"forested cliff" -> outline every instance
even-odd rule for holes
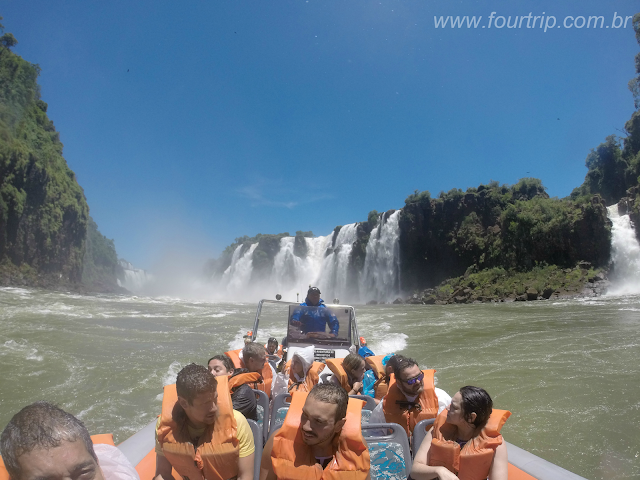
[[[89,216],[89,209],[83,191],[62,155],[63,146],[53,123],[47,116],[47,104],[41,99],[37,78],[41,69],[10,51],[17,41],[9,32],[0,37],[0,285],[28,285],[46,287],[79,286],[86,276],[89,285],[109,285],[116,288],[115,267],[117,260],[113,243],[106,242]],[[86,256],[87,235],[92,235],[91,249]]]

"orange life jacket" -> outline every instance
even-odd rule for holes
[[[262,374],[255,372],[248,372],[233,376],[228,378],[228,384],[231,394],[238,387],[244,384],[249,384],[253,388],[257,389],[257,385],[262,381]]]
[[[244,362],[242,360],[239,355],[242,350],[243,349],[236,349],[238,350],[234,350],[225,352],[225,355],[230,358],[233,363],[235,369],[236,368],[245,368]]]
[[[217,404],[218,410],[214,425],[207,427],[197,446],[193,445],[188,431],[186,415],[179,404],[175,384],[164,387],[164,393],[161,418],[157,433],[158,441],[166,458],[180,475],[191,480],[227,480],[238,475],[239,449],[239,443],[237,437],[237,426],[234,417],[227,376],[219,376],[217,380]]]
[[[288,391],[303,391],[308,392],[318,383],[319,379],[319,373],[325,368],[325,364],[318,362],[313,362],[303,382],[295,382],[294,375],[289,368],[288,372],[290,376],[288,386]]]
[[[347,374],[342,365],[343,359],[341,358],[338,359],[334,358],[326,358],[325,361],[327,366],[332,372],[339,380],[341,385],[347,392],[351,391],[352,387],[349,382]]]
[[[255,388],[264,392],[271,398],[271,387],[273,380],[273,374],[269,364],[266,360],[262,370],[263,382],[257,384]],[[230,351],[224,353],[232,360],[235,368],[246,368],[245,364],[239,355],[242,349]]]
[[[375,388],[375,398],[380,400],[387,394],[389,386],[386,379],[387,378],[385,366],[382,363],[383,355],[376,356],[370,356],[365,359],[366,363],[372,368],[376,375],[379,380],[382,379]]]
[[[493,409],[492,413],[486,426],[481,430],[480,434],[467,442],[461,449],[457,441],[457,426],[446,423],[447,413],[446,409],[439,415],[434,423],[432,443],[428,455],[428,466],[443,466],[457,475],[460,480],[483,480],[488,477],[496,448],[503,443],[503,439],[499,432],[511,413],[505,410]]]
[[[363,401],[355,399],[349,399],[346,417],[346,422],[341,431],[334,439],[335,455],[324,470],[316,461],[311,449],[304,443],[300,426],[302,410],[308,394],[304,392],[293,392],[291,404],[283,425],[274,437],[271,458],[274,472],[278,480],[296,480],[300,479],[313,480],[365,480],[370,470],[370,458],[367,446],[362,436],[361,429],[361,413]]]
[[[438,411],[438,401],[434,385],[434,376],[435,370],[430,369],[428,370],[423,370],[424,376],[424,390],[415,401],[417,405],[413,407],[404,406],[395,402],[407,402],[406,397],[395,382],[389,387],[388,392],[383,401],[383,411],[387,422],[399,424],[404,428],[410,438],[414,429],[416,424],[422,420],[436,418]]]

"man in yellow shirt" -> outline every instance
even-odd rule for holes
[[[226,376],[215,378],[204,366],[189,364],[179,372],[175,385],[165,386],[162,411],[156,427],[156,480],[173,480],[172,469],[191,480],[227,480],[233,478],[240,480],[252,480],[254,473],[254,455],[255,447],[250,427],[242,414],[233,410]]]

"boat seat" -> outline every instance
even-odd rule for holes
[[[263,434],[263,444],[265,443],[268,437],[269,431],[269,398],[265,392],[253,388],[257,401],[257,416],[258,420],[257,423],[262,430]],[[267,420],[265,423],[265,419]]]
[[[271,413],[270,426],[268,436],[270,436],[283,425],[286,415],[290,406],[291,398],[291,394],[287,393],[283,393],[278,395],[274,397],[272,409]]]
[[[414,458],[422,442],[426,436],[428,427],[434,424],[435,419],[426,419],[418,422],[414,428],[413,435],[412,458]]]
[[[349,398],[354,398],[361,399],[367,403],[364,405],[361,413],[362,417],[362,425],[368,424],[372,413],[376,406],[375,400],[371,397],[366,395],[350,395]]]
[[[255,447],[254,464],[254,480],[259,480],[260,474],[260,467],[263,449],[263,429],[253,420],[247,419],[253,435]]]
[[[385,423],[383,424],[370,424],[362,425],[362,433],[367,443],[371,462],[371,468],[370,472],[371,480],[403,480],[407,478],[411,472],[412,462],[408,439],[404,430],[400,425],[391,423]]]

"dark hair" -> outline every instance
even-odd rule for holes
[[[463,415],[466,421],[473,424],[477,428],[483,428],[487,423],[492,412],[492,407],[493,403],[491,398],[487,392],[482,388],[471,386],[464,386],[459,390],[462,397],[462,402],[461,406]],[[476,413],[476,419],[472,422],[469,420],[471,413]]]
[[[89,433],[83,423],[75,417],[49,402],[39,401],[25,407],[16,414],[6,426],[0,438],[0,451],[7,470],[11,479],[19,479],[21,475],[20,465],[17,461],[19,457],[36,449],[49,449],[58,447],[64,442],[74,442],[81,439],[87,451],[96,462],[98,462]]]
[[[268,340],[267,344],[271,344],[276,343],[274,344],[278,345],[278,342],[276,338],[274,337],[270,337]]]
[[[309,393],[307,398],[314,398],[319,401],[325,403],[333,404],[337,405],[335,416],[335,422],[336,422],[346,417],[347,407],[349,399],[346,391],[340,386],[330,383],[326,383],[324,384],[318,384],[313,387]]]
[[[247,343],[242,350],[243,358],[243,362],[247,363],[248,359],[252,358],[258,360],[262,355],[266,355],[266,349],[261,345],[255,342]]]
[[[309,287],[307,294],[308,295],[312,293],[314,293],[321,294],[320,289],[317,287]]]
[[[401,380],[400,373],[409,368],[414,366],[418,366],[418,364],[414,359],[400,355],[396,355],[393,363],[392,366],[396,379],[397,380]]]
[[[385,366],[385,370],[389,365],[392,369],[392,373],[393,371],[395,375],[395,370],[397,367],[398,355],[394,355],[390,357]]]
[[[177,395],[187,400],[191,406],[195,398],[202,393],[212,393],[216,391],[217,387],[217,380],[209,371],[207,367],[191,363],[185,367],[178,373],[176,381],[176,387]]]
[[[207,367],[212,360],[217,360],[221,362],[225,368],[225,369],[231,373],[235,370],[233,363],[230,358],[223,354],[219,355],[216,355],[208,360],[207,363]]]
[[[342,365],[344,370],[349,373],[354,370],[360,367],[361,364],[365,362],[364,358],[359,355],[355,353],[349,353],[343,360]]]

